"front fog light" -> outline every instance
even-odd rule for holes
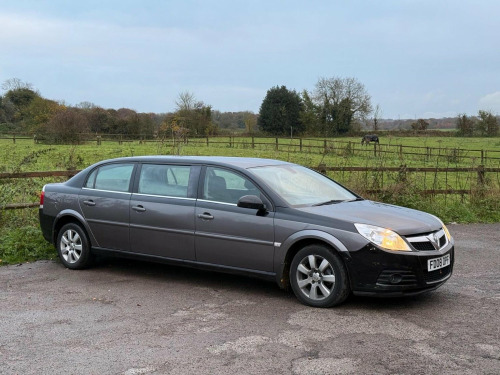
[[[385,249],[395,251],[411,251],[407,243],[396,233],[390,229],[364,224],[354,223],[355,227],[362,236],[371,242]]]

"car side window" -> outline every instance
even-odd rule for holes
[[[250,180],[239,174],[225,169],[213,167],[207,167],[205,175],[203,194],[203,199],[219,202],[236,204],[241,197],[247,195],[255,195],[260,197],[261,195],[260,191]]]
[[[139,180],[138,193],[140,194],[157,195],[175,197],[188,197],[188,189],[191,167],[187,166],[154,164],[143,164],[141,170]]]
[[[134,164],[111,164],[100,167],[97,171],[92,172],[87,181],[87,185],[95,178],[94,187],[95,189],[112,191],[123,192],[128,192]],[[95,177],[92,175],[96,173]]]
[[[87,188],[94,188],[95,181],[98,169],[94,169],[91,174],[87,177],[87,180],[85,186]]]

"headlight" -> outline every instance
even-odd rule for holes
[[[447,237],[448,241],[451,241],[452,239],[452,237],[448,229],[442,221],[443,220],[441,220],[437,217],[433,215],[441,224],[442,225],[442,229],[443,229]]]
[[[393,231],[388,229],[370,225],[364,224],[354,223],[356,228],[361,235],[371,242],[385,249],[395,251],[411,251],[408,245],[398,234]]]

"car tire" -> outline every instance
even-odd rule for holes
[[[350,293],[350,289],[347,271],[343,262],[339,256],[329,247],[317,244],[313,244],[302,248],[294,257],[291,264],[289,275],[292,289],[296,297],[304,304],[315,307],[330,307],[338,305],[345,301]]]
[[[86,234],[80,225],[74,223],[70,223],[63,226],[59,231],[56,244],[58,254],[61,261],[67,268],[74,269],[82,269],[87,267],[91,264],[93,257],[90,251],[90,244]]]

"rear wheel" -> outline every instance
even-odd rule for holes
[[[90,252],[90,245],[86,234],[79,224],[70,223],[65,225],[60,229],[57,240],[57,250],[62,263],[68,268],[75,269],[82,269],[88,267],[92,260],[92,255]]]
[[[340,257],[329,248],[325,246],[316,244],[307,246],[300,250],[293,259],[290,269],[290,278],[292,289],[297,298],[304,304],[316,307],[329,307],[341,304],[346,299],[350,292],[347,273],[346,269]]]

